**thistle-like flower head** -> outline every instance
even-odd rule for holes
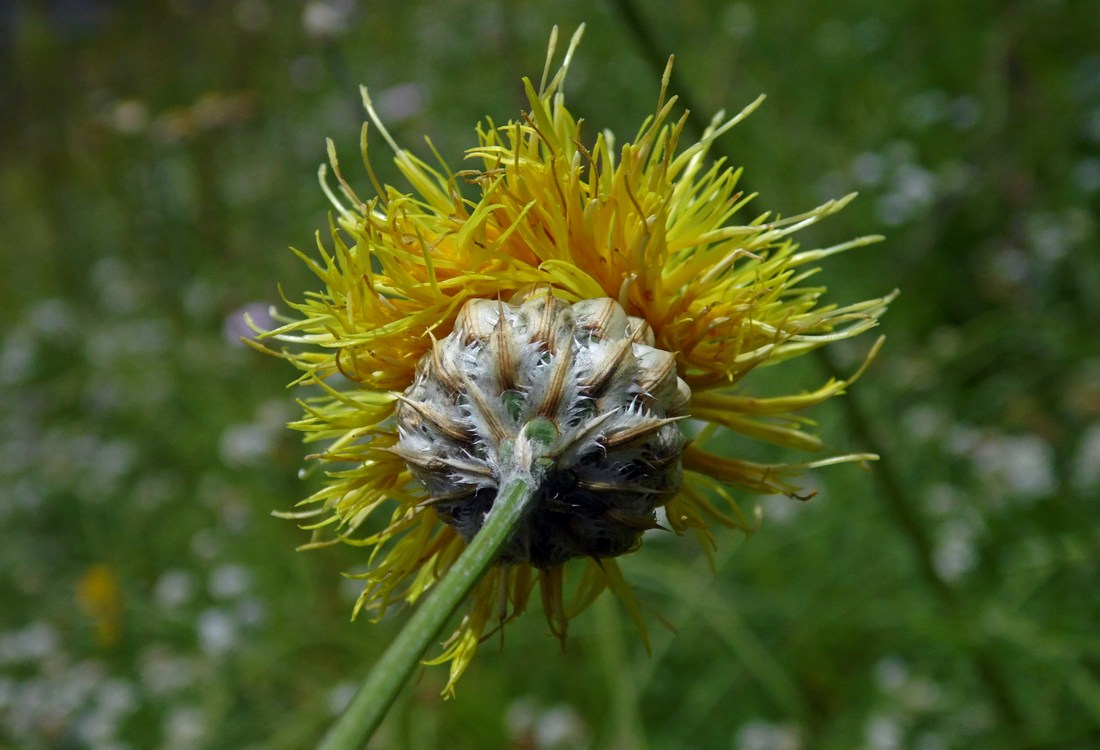
[[[661,508],[672,532],[692,531],[707,546],[712,523],[752,530],[730,491],[800,496],[793,479],[807,468],[874,457],[845,455],[792,464],[760,464],[722,452],[723,431],[805,452],[823,449],[802,410],[841,394],[856,376],[793,395],[760,397],[744,387],[746,374],[873,328],[893,295],[842,306],[821,303],[825,288],[806,284],[821,259],[879,239],[870,236],[825,249],[799,250],[789,235],[842,208],[850,196],[787,219],[766,213],[738,222],[750,198],[736,189],[740,171],[707,157],[711,143],[759,105],[759,99],[733,118],[716,117],[699,142],[680,148],[686,115],[671,119],[676,104],[661,87],[656,113],[645,120],[635,139],[617,149],[609,131],[589,139],[565,105],[562,87],[580,32],[551,77],[556,31],[539,88],[524,79],[530,109],[513,122],[481,125],[465,171],[438,170],[397,146],[379,121],[364,89],[364,105],[412,190],[381,186],[369,167],[366,125],[361,145],[376,195],[362,200],[345,179],[329,144],[337,191],[322,171],[322,183],[336,209],[331,249],[319,241],[317,258],[299,253],[323,284],[291,307],[298,313],[268,335],[290,345],[277,352],[302,370],[298,382],[318,393],[303,400],[304,417],[292,425],[322,447],[314,458],[326,468],[324,484],[292,515],[316,532],[308,548],[342,541],[371,549],[358,608],[379,617],[393,602],[415,602],[449,569],[492,507],[503,469],[537,432],[544,469],[535,507],[471,598],[470,608],[436,662],[451,662],[450,692],[486,632],[522,611],[536,587],[552,631],[564,638],[568,621],[606,587],[618,594],[645,635],[640,612],[613,558],[636,549]],[[680,428],[683,418],[694,420],[689,442]],[[564,570],[575,565],[581,573],[568,584]]]
[[[468,541],[479,530],[497,494],[504,468],[514,463],[511,455],[526,426],[545,419],[550,437],[543,452],[549,459],[532,511],[501,555],[501,562],[549,570],[577,556],[599,559],[621,555],[638,547],[643,530],[655,528],[654,510],[678,492],[681,482],[680,457],[686,440],[676,423],[686,413],[691,392],[677,376],[674,356],[652,347],[652,335],[645,321],[629,319],[613,299],[582,300],[571,306],[546,291],[517,306],[477,299],[465,305],[452,333],[422,360],[413,384],[402,397],[396,413],[399,441],[395,450],[427,492],[437,515]]]

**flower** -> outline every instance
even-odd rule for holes
[[[92,566],[83,573],[76,583],[76,600],[79,607],[90,620],[94,627],[96,641],[101,647],[108,648],[117,645],[121,636],[123,603],[119,583],[114,569],[109,565],[101,563]]]
[[[265,335],[290,345],[277,352],[302,371],[297,383],[320,392],[301,401],[305,416],[291,425],[323,447],[312,457],[326,467],[324,484],[291,514],[316,534],[307,548],[342,542],[370,549],[364,589],[355,608],[378,618],[395,602],[414,603],[448,572],[495,496],[494,466],[526,419],[547,418],[558,456],[571,455],[566,498],[620,493],[624,507],[603,505],[582,523],[540,521],[524,532],[527,542],[511,545],[471,595],[468,611],[434,663],[450,663],[449,694],[485,635],[523,611],[536,588],[552,632],[564,639],[569,621],[606,588],[618,595],[645,636],[640,610],[613,556],[636,548],[658,505],[675,533],[693,532],[709,553],[712,523],[752,531],[730,490],[802,497],[793,479],[804,469],[874,456],[845,455],[792,464],[761,464],[723,452],[722,432],[808,452],[823,448],[802,410],[841,394],[859,374],[790,396],[756,397],[742,382],[747,374],[874,328],[893,295],[843,306],[821,303],[825,288],[808,284],[819,260],[881,239],[867,236],[833,247],[802,252],[789,236],[844,207],[852,195],[787,219],[765,213],[743,224],[733,222],[752,197],[737,190],[740,171],[707,157],[712,142],[758,107],[762,97],[731,119],[715,118],[698,143],[679,148],[687,114],[673,120],[675,98],[666,98],[666,72],[656,108],[633,141],[616,149],[611,132],[599,133],[589,147],[561,92],[583,26],[551,77],[556,28],[539,87],[523,79],[530,110],[502,127],[487,120],[466,156],[477,168],[433,167],[395,144],[363,90],[364,105],[413,191],[380,185],[370,167],[367,124],[360,143],[376,196],[362,200],[343,176],[330,140],[329,155],[338,189],[332,189],[323,166],[321,183],[335,208],[331,251],[318,239],[318,257],[297,253],[324,285],[289,306],[298,313]],[[629,444],[638,466],[659,467],[639,478],[607,456],[613,444]],[[600,377],[625,390],[601,415],[590,409]],[[688,443],[675,422],[685,416],[695,428]],[[611,362],[614,351],[634,362],[624,370]],[[573,564],[582,570],[570,584],[564,570]],[[580,529],[564,542],[557,528]],[[505,346],[505,329],[523,334]],[[568,372],[564,361],[585,363]]]

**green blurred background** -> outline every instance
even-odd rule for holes
[[[305,451],[283,422],[295,416],[289,368],[239,345],[241,309],[262,315],[282,287],[292,299],[315,284],[286,246],[309,249],[328,212],[314,175],[330,135],[363,193],[370,183],[355,166],[364,82],[395,137],[423,155],[426,133],[454,166],[483,115],[504,122],[522,107],[521,75],[539,76],[550,25],[589,24],[567,87],[573,112],[628,139],[654,106],[664,56],[677,53],[677,88],[704,118],[768,93],[766,105],[718,144],[760,195],[744,219],[768,209],[790,214],[858,189],[857,203],[801,238],[806,247],[882,232],[888,241],[830,261],[824,277],[838,303],[903,290],[883,324],[888,346],[850,398],[815,412],[832,448],[883,452],[872,473],[845,465],[810,476],[816,499],[763,498],[764,526],[748,541],[720,532],[714,573],[691,540],[657,535],[622,565],[644,600],[678,629],[674,635],[650,617],[655,653],[647,657],[625,614],[609,597],[573,623],[564,655],[535,609],[508,630],[503,650],[486,643],[451,702],[438,698],[445,674],[433,667],[403,694],[372,748],[730,748],[738,750],[1100,747],[1100,271],[1096,220],[1100,189],[1100,11],[1090,2],[808,2],[607,0],[446,2],[6,0],[0,14],[0,748],[309,748],[406,617],[348,622],[356,588],[338,574],[364,565],[356,549],[294,553],[306,534],[269,513],[292,506],[317,480],[297,476]],[[816,386],[834,368],[850,373],[870,343],[870,336],[785,370],[798,389]],[[397,179],[379,144],[374,164],[384,179]]]

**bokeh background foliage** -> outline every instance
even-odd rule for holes
[[[1100,16],[1089,2],[676,2],[458,2],[413,3],[16,0],[0,8],[0,747],[34,748],[297,748],[311,745],[404,619],[347,622],[356,590],[338,575],[364,563],[354,549],[294,554],[305,535],[268,512],[290,507],[315,480],[297,477],[304,450],[282,424],[294,415],[286,367],[239,346],[241,308],[261,316],[282,284],[292,298],[314,284],[284,246],[308,249],[328,210],[313,177],[331,135],[353,176],[360,119],[357,83],[367,83],[397,139],[422,153],[425,132],[454,166],[482,115],[505,121],[521,108],[520,74],[538,75],[550,25],[589,25],[567,89],[574,111],[627,139],[654,104],[663,56],[677,52],[677,89],[702,117],[768,92],[766,105],[718,144],[762,195],[752,205],[789,214],[854,189],[857,203],[802,238],[806,247],[880,231],[889,241],[830,261],[826,277],[837,302],[904,290],[883,324],[889,344],[850,399],[817,412],[832,446],[885,454],[872,473],[842,466],[809,477],[813,501],[761,498],[766,521],[751,541],[721,535],[713,573],[692,542],[655,534],[623,567],[645,601],[679,631],[672,635],[653,618],[654,654],[647,658],[619,607],[609,599],[574,623],[563,655],[535,612],[508,629],[503,649],[483,648],[453,702],[438,698],[444,675],[430,669],[405,693],[372,748],[918,748],[1086,748],[1100,746],[1100,523],[1100,273],[1096,219],[1100,195]],[[835,368],[850,372],[870,342],[769,374],[809,387]],[[375,159],[383,178],[397,179],[387,159]]]

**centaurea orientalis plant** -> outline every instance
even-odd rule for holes
[[[365,89],[362,96],[372,124],[392,149],[412,193],[379,183],[370,167],[366,124],[361,148],[376,195],[364,201],[344,177],[330,142],[335,191],[323,169],[321,181],[335,208],[330,249],[319,241],[317,258],[298,253],[324,285],[291,306],[298,314],[264,335],[289,345],[276,352],[302,371],[297,383],[320,390],[302,402],[304,417],[291,425],[321,447],[314,458],[326,467],[324,485],[290,514],[316,533],[308,548],[343,542],[370,550],[357,610],[379,617],[393,604],[426,601],[364,687],[325,747],[346,747],[377,723],[395,692],[462,600],[469,606],[432,664],[449,663],[448,696],[484,637],[522,612],[536,591],[552,631],[564,640],[568,623],[606,588],[618,595],[645,639],[644,617],[614,558],[637,549],[661,510],[671,531],[694,534],[709,554],[714,524],[753,530],[730,490],[802,497],[794,479],[808,468],[875,458],[866,454],[837,455],[800,463],[762,464],[722,452],[724,431],[810,453],[823,448],[803,410],[843,393],[862,371],[799,394],[758,398],[742,386],[747,374],[874,328],[893,295],[842,306],[822,303],[824,287],[807,284],[821,259],[881,239],[865,236],[837,246],[803,252],[790,235],[843,208],[851,196],[786,219],[764,212],[741,224],[735,220],[753,197],[737,190],[740,171],[707,158],[712,142],[758,107],[762,97],[730,119],[717,115],[699,142],[679,148],[687,114],[673,120],[676,98],[666,98],[667,71],[654,115],[646,119],[633,141],[618,147],[606,130],[587,145],[580,124],[566,108],[562,87],[583,26],[552,76],[556,29],[540,84],[523,79],[530,109],[514,122],[481,125],[467,170],[436,169],[396,145],[378,118]],[[684,436],[683,420],[693,420],[691,440]]]

